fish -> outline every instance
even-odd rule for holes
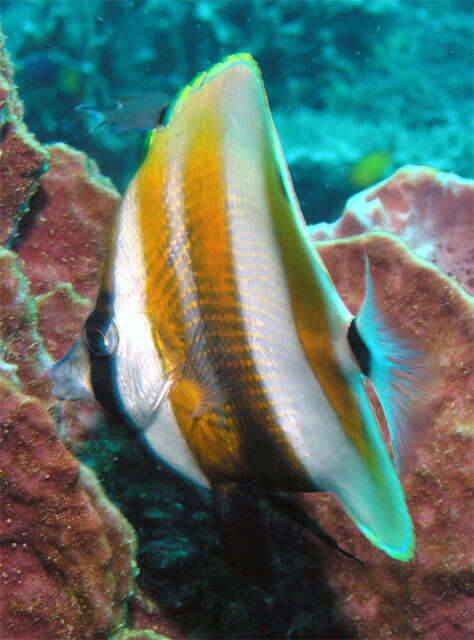
[[[390,152],[380,150],[378,151],[373,151],[362,156],[354,165],[351,169],[348,175],[349,181],[355,186],[361,188],[365,188],[385,178],[390,167],[393,166],[393,157]]]
[[[152,132],[144,160],[125,192],[112,229],[96,304],[71,352],[52,367],[53,393],[60,399],[94,399],[134,427],[158,458],[187,480],[211,491],[225,544],[238,567],[257,581],[264,572],[265,543],[254,495],[265,495],[271,504],[351,558],[289,495],[298,492],[332,492],[367,539],[394,559],[408,561],[415,551],[414,531],[396,466],[424,396],[427,373],[423,366],[424,354],[392,328],[382,312],[366,258],[366,297],[361,311],[354,317],[345,306],[310,239],[273,121],[259,66],[248,53],[232,55],[196,77],[172,102],[160,127]],[[367,393],[367,380],[371,381],[385,411],[395,454],[390,454]]]
[[[85,111],[93,117],[94,122],[91,128],[91,133],[104,126],[114,133],[121,133],[131,131],[148,131],[159,126],[166,113],[170,99],[168,95],[158,91],[154,91],[114,97],[115,105],[114,109],[103,110],[87,104],[76,105],[75,110],[79,112]]]

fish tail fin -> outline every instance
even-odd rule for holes
[[[75,107],[75,111],[85,112],[92,115],[93,120],[89,128],[89,134],[94,132],[101,127],[106,123],[106,117],[105,113],[97,109],[86,104],[80,104]]]
[[[428,408],[432,400],[436,381],[436,369],[431,356],[417,345],[415,340],[401,336],[398,330],[392,327],[381,309],[371,278],[369,260],[366,254],[365,263],[366,294],[362,309],[354,320],[358,335],[367,350],[365,363],[367,370],[360,366],[372,383],[385,415],[392,445],[394,460],[398,467],[407,461],[414,441],[419,434],[421,425],[426,421]]]

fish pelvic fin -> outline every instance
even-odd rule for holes
[[[432,357],[417,344],[414,339],[401,336],[398,330],[393,328],[381,309],[372,281],[369,260],[366,254],[365,263],[366,294],[362,309],[356,317],[349,332],[353,331],[351,344],[363,372],[371,381],[384,412],[392,445],[395,464],[399,468],[406,463],[422,425],[426,422],[427,411],[433,398],[437,376]],[[351,343],[351,333],[348,339]]]
[[[230,483],[230,485],[213,487],[213,495],[216,520],[224,548],[232,566],[244,579],[263,588],[269,587],[272,582],[271,578],[272,570],[268,548],[267,531],[259,503],[259,497],[253,484],[236,484]]]

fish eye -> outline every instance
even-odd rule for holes
[[[90,315],[83,328],[83,338],[91,354],[97,357],[103,357],[110,356],[116,350],[118,343],[118,331],[114,322],[109,314],[101,312],[95,312]]]

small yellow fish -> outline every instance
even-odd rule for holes
[[[54,391],[59,399],[96,398],[106,409],[122,415],[140,431],[157,456],[186,478],[214,491],[219,516],[231,548],[245,528],[238,529],[234,517],[237,512],[254,513],[244,487],[261,487],[281,509],[337,547],[294,503],[290,505],[278,492],[331,491],[339,497],[353,520],[370,541],[396,559],[407,560],[413,556],[415,539],[403,492],[366,393],[365,378],[370,376],[385,410],[396,449],[400,433],[409,425],[421,382],[415,374],[421,357],[394,336],[378,310],[367,263],[366,303],[356,319],[348,312],[308,237],[270,111],[259,69],[249,54],[238,54],[200,75],[173,101],[163,125],[153,132],[146,158],[126,191],[113,229],[96,306],[85,325],[83,334],[68,356],[53,367]]]
[[[375,151],[367,154],[358,160],[349,172],[349,180],[355,187],[363,188],[367,187],[375,183],[384,178],[393,162],[393,157],[389,152],[379,151]]]

